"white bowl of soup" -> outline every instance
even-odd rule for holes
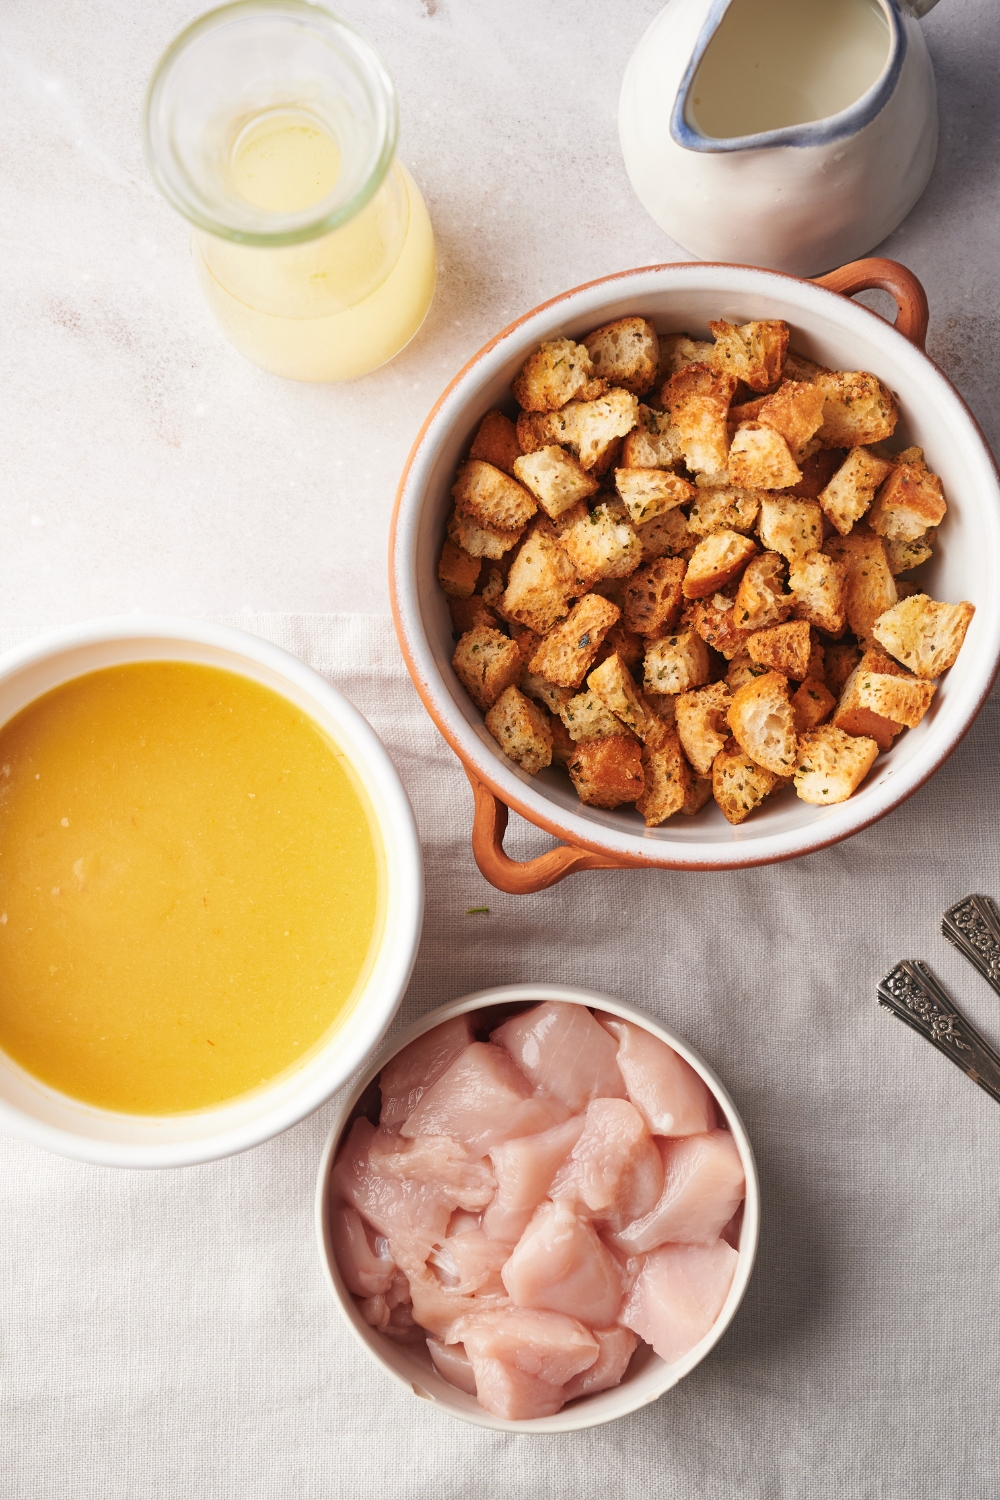
[[[243,632],[198,621],[132,617],[75,625],[41,637],[0,657],[0,1128],[50,1150],[101,1165],[172,1167],[216,1159],[270,1139],[323,1104],[362,1064],[385,1032],[408,982],[419,938],[423,905],[422,861],[412,812],[400,779],[378,737],[342,694],[290,654]]]

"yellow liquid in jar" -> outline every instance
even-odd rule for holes
[[[319,124],[286,111],[259,119],[242,132],[233,150],[231,174],[233,188],[245,201],[267,212],[294,214],[323,200],[335,186],[340,169],[340,157],[335,141]]]
[[[212,1106],[253,1089],[302,1060],[350,1010],[374,959],[381,928],[382,853],[365,800],[341,754],[306,715],[269,689],[225,670],[178,662],[145,662],[105,669],[74,680],[36,700],[0,729],[0,1047],[44,1083],[88,1103],[133,1114],[169,1114]]]

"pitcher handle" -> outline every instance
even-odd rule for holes
[[[823,276],[814,278],[817,285],[848,297],[862,290],[880,289],[889,293],[897,304],[895,328],[919,349],[924,352],[929,316],[927,297],[922,284],[908,268],[891,259],[872,257],[847,264]]]

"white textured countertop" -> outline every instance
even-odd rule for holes
[[[621,162],[615,123],[618,87],[626,59],[660,4],[646,0],[610,7],[595,0],[339,0],[339,10],[363,28],[385,56],[401,95],[401,153],[425,192],[436,230],[440,261],[438,293],[423,331],[395,362],[352,386],[306,386],[268,376],[235,354],[212,322],[193,280],[185,223],[162,200],[146,173],[138,131],[145,81],[165,45],[200,9],[180,0],[84,0],[56,6],[6,0],[0,15],[0,81],[6,121],[0,154],[1,442],[4,535],[0,553],[0,623],[41,623],[142,609],[179,613],[387,609],[386,537],[396,480],[412,440],[435,397],[468,356],[510,319],[561,289],[625,267],[688,257],[659,231],[633,196]],[[942,145],[934,178],[922,202],[882,249],[910,264],[927,286],[932,314],[929,348],[966,396],[995,445],[1000,433],[995,397],[999,269],[996,90],[1000,45],[994,0],[946,0],[925,23],[941,92]]]

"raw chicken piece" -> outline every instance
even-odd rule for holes
[[[720,1312],[732,1281],[738,1259],[738,1253],[722,1240],[709,1247],[678,1245],[666,1245],[650,1253],[617,1321],[639,1333],[667,1363],[677,1362],[709,1332]]]
[[[584,1128],[584,1118],[581,1114],[541,1133],[512,1140],[492,1149],[490,1155],[497,1184],[497,1194],[483,1216],[483,1228],[490,1237],[514,1245],[522,1235],[534,1210],[545,1198],[554,1175],[577,1142]]]
[[[587,1217],[603,1220],[611,1218],[620,1224],[650,1212],[660,1197],[663,1186],[663,1164],[661,1155],[637,1109],[625,1099],[594,1099],[586,1108],[584,1128],[568,1159],[559,1170],[550,1186],[550,1197],[557,1201],[565,1200]]]
[[[413,1317],[425,1330],[448,1342],[452,1328],[461,1319],[480,1311],[495,1310],[509,1305],[509,1298],[504,1294],[467,1295],[445,1286],[432,1266],[423,1265],[409,1270],[407,1274],[411,1293]]]
[[[618,1385],[622,1379],[638,1343],[638,1337],[628,1328],[616,1327],[592,1330],[599,1347],[598,1359],[589,1368],[573,1378],[564,1388],[563,1393],[567,1401],[583,1395],[595,1393]]]
[[[573,1316],[591,1327],[605,1328],[616,1321],[624,1290],[624,1276],[619,1262],[602,1242],[589,1222],[578,1217],[567,1203],[546,1203],[537,1210],[502,1271],[502,1280],[513,1302],[519,1307],[544,1309]]]
[[[650,1251],[665,1243],[712,1244],[717,1240],[743,1198],[745,1191],[745,1177],[737,1148],[731,1134],[723,1129],[663,1142],[665,1181],[662,1195],[652,1211],[608,1237],[613,1243],[632,1254]]]
[[[345,1203],[339,1203],[334,1210],[332,1226],[337,1263],[347,1289],[357,1297],[366,1298],[385,1293],[389,1288],[396,1273],[396,1266],[389,1254],[386,1240],[380,1237],[373,1251],[366,1234],[364,1225],[356,1209]]]
[[[626,1086],[628,1097],[643,1116],[652,1134],[675,1137],[708,1132],[716,1126],[716,1112],[713,1096],[699,1076],[675,1051],[643,1028],[610,1015],[602,1014],[600,1020],[603,1027],[618,1040],[617,1065]]]
[[[447,1288],[463,1294],[492,1293],[505,1296],[505,1289],[500,1276],[501,1269],[509,1257],[510,1249],[506,1244],[488,1238],[479,1227],[449,1237],[429,1257],[428,1264],[434,1267]]]
[[[412,1140],[380,1130],[373,1137],[369,1153],[370,1166],[382,1176],[441,1188],[453,1206],[468,1210],[481,1210],[492,1201],[497,1185],[487,1160],[475,1158],[463,1144],[446,1136],[422,1135]]]
[[[422,1264],[433,1245],[443,1240],[455,1204],[438,1187],[381,1176],[371,1164],[369,1153],[376,1131],[372,1123],[363,1117],[355,1120],[330,1176],[333,1191],[356,1209],[365,1220],[389,1240],[391,1254],[396,1263],[408,1272],[413,1266]]]
[[[534,1095],[531,1085],[501,1047],[472,1042],[427,1092],[400,1130],[406,1139],[422,1135],[447,1135],[463,1143],[474,1156],[484,1155],[494,1146],[506,1140],[543,1131],[567,1116],[564,1108],[555,1100],[544,1100]]]
[[[469,1015],[462,1015],[445,1022],[417,1039],[391,1059],[382,1069],[379,1079],[382,1101],[380,1125],[395,1132],[414,1110],[425,1092],[474,1039]]]
[[[451,1384],[473,1396],[477,1395],[476,1380],[471,1363],[462,1344],[448,1345],[433,1337],[426,1340],[431,1359],[439,1374]]]
[[[616,1046],[585,1006],[561,1002],[545,1002],[507,1021],[491,1035],[491,1040],[504,1047],[534,1086],[564,1102],[573,1113],[579,1113],[591,1098],[625,1098],[626,1089],[616,1063]]]
[[[390,1311],[388,1324],[380,1330],[389,1338],[400,1343],[409,1343],[418,1342],[424,1339],[425,1332],[415,1321],[411,1305],[409,1301],[398,1305]]]
[[[518,1308],[508,1308],[496,1312],[475,1314],[458,1322],[449,1342],[462,1341],[474,1372],[479,1403],[485,1409],[504,1418],[514,1420],[555,1414],[565,1402],[564,1385],[595,1362],[600,1351],[597,1342],[575,1318]]]

